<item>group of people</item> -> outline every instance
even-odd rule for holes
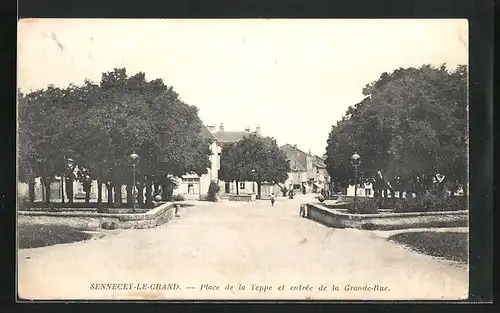
[[[270,196],[271,204],[273,207],[276,199],[276,197],[273,191]],[[289,190],[287,193],[290,199],[294,199],[293,198],[295,194],[294,190]]]
[[[323,199],[328,199],[330,196],[330,192],[329,190],[321,189],[320,194],[325,198]],[[276,200],[276,197],[274,193],[271,193],[270,198],[271,204],[274,208],[274,204]],[[294,190],[293,189],[288,191],[288,195],[290,199],[293,199],[293,197],[295,194]]]

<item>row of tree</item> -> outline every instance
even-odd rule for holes
[[[281,185],[287,179],[290,168],[285,152],[280,149],[274,139],[269,137],[262,137],[255,134],[249,134],[239,141],[232,143],[228,143],[223,145],[221,153],[220,179],[229,182],[235,181],[237,186],[240,181],[255,181],[257,184],[257,197],[261,198],[261,187],[263,182]],[[237,187],[236,191],[239,192]]]
[[[210,164],[210,139],[202,135],[202,123],[197,114],[197,108],[183,103],[172,88],[165,85],[161,79],[146,81],[144,72],[128,77],[123,67],[104,74],[98,85],[87,80],[83,86],[70,85],[66,88],[50,87],[25,94],[18,93],[18,143],[19,177],[21,181],[28,183],[30,202],[35,200],[35,179],[39,177],[45,188],[45,200],[50,203],[50,186],[56,176],[65,177],[68,200],[73,200],[73,182],[76,178],[81,182],[88,197],[92,180],[98,180],[98,204],[102,202],[102,184],[106,186],[109,203],[121,204],[121,187],[126,184],[127,202],[132,203],[132,168],[129,156],[134,150],[140,157],[137,167],[137,185],[140,202],[152,203],[153,188],[158,193],[161,189],[163,200],[171,196],[174,184],[172,177],[190,173],[205,174]],[[141,198],[145,188],[146,199]]]
[[[468,108],[467,75],[467,67],[462,65],[450,72],[444,65],[438,68],[428,65],[417,68],[400,68],[389,74],[384,72],[378,80],[366,86],[363,91],[365,98],[359,103],[348,109],[344,117],[334,126],[329,134],[326,161],[328,172],[338,188],[354,184],[354,173],[350,158],[355,151],[361,156],[362,163],[359,168],[358,183],[363,184],[369,183],[373,184],[375,196],[387,195],[388,191],[414,193],[418,195],[428,192],[454,192],[462,188],[467,193],[467,151],[468,141],[467,112]]]

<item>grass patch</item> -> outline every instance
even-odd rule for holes
[[[407,246],[419,252],[434,256],[465,263],[468,262],[468,234],[460,232],[408,232],[406,233],[402,233],[391,236],[387,239]]]
[[[80,231],[68,226],[58,225],[48,225],[26,224],[18,224],[19,246],[20,249],[42,247],[60,244],[76,242],[90,239],[92,235]]]

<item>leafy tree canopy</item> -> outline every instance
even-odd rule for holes
[[[428,65],[417,68],[400,68],[389,74],[384,72],[379,79],[364,88],[363,93],[366,97],[363,101],[348,109],[344,117],[332,128],[328,140],[326,164],[330,175],[337,184],[344,187],[353,183],[353,169],[349,158],[355,151],[362,156],[359,183],[374,183],[376,190],[389,188],[418,193],[431,189],[437,180],[437,175],[445,177],[444,181],[450,189],[455,190],[466,183],[467,171],[467,67],[462,65],[450,72],[444,65],[438,68]]]
[[[183,103],[173,88],[165,85],[161,79],[147,81],[143,72],[128,77],[124,68],[104,73],[99,84],[87,81],[81,86],[71,85],[65,89],[50,86],[46,89],[35,91],[25,95],[19,92],[19,142],[20,178],[26,181],[30,177],[43,177],[50,180],[57,175],[64,175],[67,171],[68,158],[74,159],[79,168],[84,168],[92,178],[119,185],[130,183],[132,176],[129,155],[134,151],[141,157],[137,165],[138,181],[150,182],[160,179],[167,175],[179,176],[189,172],[200,174],[206,173],[210,163],[210,141],[202,136],[202,123],[198,116],[197,108]]]
[[[260,183],[263,182],[282,183],[287,179],[290,168],[286,155],[278,146],[276,142],[273,138],[265,137],[261,137],[254,134],[250,134],[237,142],[224,145],[221,154],[221,179],[228,181],[251,181],[255,180]]]

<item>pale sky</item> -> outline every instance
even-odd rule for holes
[[[208,125],[224,124],[226,130],[242,130],[260,125],[263,134],[276,138],[279,144],[296,144],[301,149],[321,156],[325,151],[327,138],[332,125],[341,119],[348,107],[362,100],[362,87],[376,80],[382,72],[391,72],[399,67],[420,66],[428,63],[438,65],[445,63],[452,69],[459,64],[468,64],[468,24],[466,20],[369,20],[318,19],[314,20],[266,19],[208,20],[29,19],[19,22],[18,49],[18,86],[24,92],[44,88],[51,84],[65,88],[70,82],[81,86],[86,78],[99,83],[102,73],[125,66],[129,75],[142,71],[148,80],[162,78],[165,84],[173,87],[184,102],[198,107],[201,119]]]

